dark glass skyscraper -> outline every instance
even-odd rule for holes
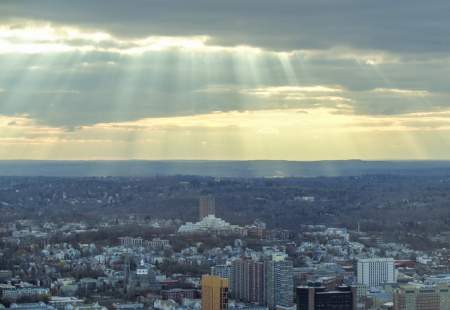
[[[338,287],[334,290],[326,290],[326,287],[312,285],[305,287],[297,287],[296,292],[297,306],[297,310],[356,310],[356,289],[348,286],[342,286]]]

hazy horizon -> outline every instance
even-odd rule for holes
[[[354,160],[332,161],[295,161],[261,160],[239,161],[195,160],[172,160],[150,161],[146,160],[78,161],[60,161],[46,160],[40,161],[30,160],[14,160],[6,161],[0,160],[0,176],[15,176],[36,177],[40,176],[63,177],[102,177],[106,176],[117,177],[189,176],[231,177],[244,178],[255,178],[314,177],[365,176],[371,175],[416,176],[432,177],[436,176],[443,177],[450,174],[450,161],[366,161]]]

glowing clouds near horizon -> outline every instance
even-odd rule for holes
[[[450,132],[450,121],[437,114],[422,115],[411,115],[403,117],[372,117],[335,114],[335,110],[321,108],[305,110],[270,110],[260,111],[216,113],[192,116],[144,119],[125,123],[105,123],[81,128],[74,131],[67,131],[63,129],[42,127],[25,118],[1,118],[0,123],[0,156],[5,159],[23,158],[28,159],[202,159],[281,159],[296,160],[367,158],[386,158],[387,153],[391,159],[423,159],[432,158],[429,152],[438,152],[440,159],[445,158],[446,153],[440,150],[442,143],[450,146],[450,141],[435,135],[435,129],[428,124],[440,123],[438,131],[448,136]],[[124,152],[132,144],[134,153]],[[417,142],[425,147],[417,149]],[[420,116],[422,121],[417,124],[416,119]],[[135,138],[130,141],[130,135]],[[46,152],[50,148],[52,152]]]

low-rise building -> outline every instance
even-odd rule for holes
[[[405,285],[394,291],[394,310],[418,310],[441,309],[450,309],[450,292],[448,284],[431,285],[424,285],[421,284],[417,285]]]

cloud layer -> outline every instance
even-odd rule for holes
[[[102,30],[124,37],[145,37],[150,33],[161,36],[185,36],[208,35],[214,38],[219,45],[252,45],[278,50],[317,49],[326,49],[336,46],[351,46],[363,49],[373,49],[400,52],[449,52],[448,37],[443,35],[449,26],[448,13],[450,5],[446,0],[433,1],[431,5],[419,0],[378,1],[358,0],[291,0],[271,1],[267,0],[229,1],[213,2],[206,0],[182,1],[184,0],[164,1],[133,0],[132,2],[117,0],[106,0],[92,1],[88,0],[70,1],[51,0],[31,1],[4,0],[1,5],[0,16],[3,20],[33,19]]]
[[[65,144],[67,150],[75,150],[78,143],[106,143],[115,157],[120,157],[120,149],[126,149],[137,140],[138,149],[147,150],[146,143],[163,143],[160,147],[183,140],[187,131],[191,133],[191,140],[201,150],[213,142],[206,135],[228,137],[230,144],[245,141],[253,134],[264,138],[249,151],[253,157],[283,158],[283,153],[271,153],[261,145],[272,142],[275,134],[281,134],[288,145],[296,140],[295,133],[303,132],[324,141],[328,122],[332,120],[332,129],[349,149],[360,149],[363,157],[382,157],[381,153],[366,145],[360,148],[349,146],[366,137],[380,142],[382,137],[370,132],[395,132],[402,152],[391,149],[384,157],[408,154],[441,158],[437,151],[439,136],[448,129],[450,89],[447,81],[450,71],[448,1],[440,0],[431,4],[413,0],[387,1],[331,0],[273,1],[260,0],[211,2],[205,0],[183,1],[110,0],[92,1],[63,1],[59,0],[23,1],[4,0],[0,4],[0,116],[3,120],[0,133],[0,143],[10,147],[0,157],[20,157],[22,144],[48,145]],[[225,144],[203,154],[207,158],[229,153]],[[107,154],[90,154],[77,151],[75,157],[106,157]],[[37,157],[47,156],[47,148],[36,146]],[[420,144],[435,151],[410,152]],[[357,158],[358,151],[340,153]],[[297,150],[293,158],[302,158],[304,152]],[[185,154],[181,157],[202,157],[191,150],[192,156]],[[325,148],[315,151],[322,158]],[[282,119],[289,120],[287,128]],[[241,126],[245,121],[252,126]],[[305,138],[303,142],[315,143]],[[145,151],[137,157],[145,157]]]

